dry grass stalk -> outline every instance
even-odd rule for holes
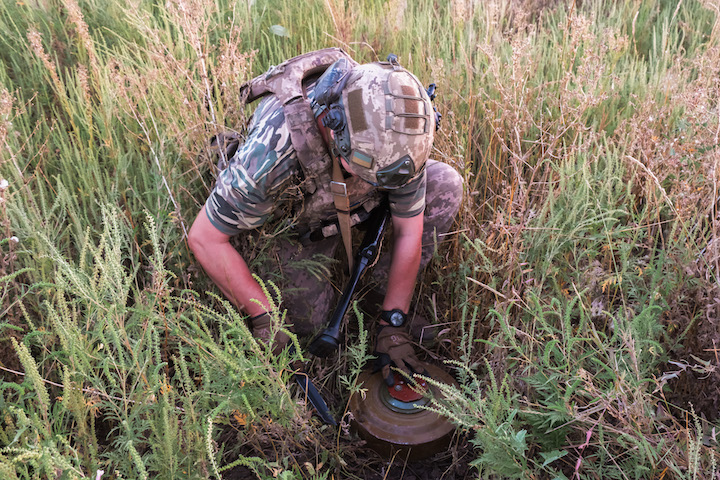
[[[452,0],[451,4],[452,18],[454,23],[457,24],[462,22],[466,22],[473,17],[475,8],[476,8],[477,0]]]
[[[45,67],[54,87],[59,96],[63,91],[64,87],[58,76],[55,66],[45,51],[42,42],[42,36],[36,29],[32,28],[27,31],[27,37],[32,50],[38,59],[42,62]]]
[[[92,112],[91,109],[92,105],[91,92],[90,88],[88,70],[86,66],[82,64],[77,64],[77,81],[81,91],[82,98],[85,104],[86,110],[86,115],[89,120],[92,116]]]
[[[4,87],[0,92],[0,145],[3,146],[3,153],[5,153],[5,147],[9,151],[9,147],[7,143],[7,138],[10,131],[11,133],[12,127],[11,118],[13,106],[13,98],[9,91]],[[5,156],[4,154],[0,158],[0,162]]]
[[[352,40],[353,12],[353,6],[348,6],[346,1],[341,0],[325,0],[325,4],[332,19],[335,30],[335,38],[344,45],[348,45]]]
[[[239,26],[233,25],[230,30],[229,40],[222,39],[218,46],[217,62],[211,70],[214,74],[214,84],[220,91],[220,99],[224,108],[223,114],[224,118],[219,118],[218,122],[238,128],[245,123],[243,106],[238,104],[235,98],[240,87],[250,76],[252,71],[252,63],[257,51],[242,52],[239,48],[242,31]]]
[[[8,135],[12,130],[11,116],[13,111],[13,97],[7,89],[3,88],[0,92],[0,143],[2,154],[0,157],[0,167],[7,161],[6,156],[12,156],[11,149],[7,141]],[[9,181],[0,175],[0,226],[2,229],[4,239],[11,239],[11,234],[10,221],[7,214],[7,199],[6,195],[9,187]],[[0,250],[0,278],[12,272],[14,256],[13,251],[16,242],[10,240],[8,243],[8,251],[6,255]],[[0,300],[2,300],[3,295],[0,295]]]
[[[404,29],[405,23],[405,11],[407,7],[407,0],[390,0],[386,6],[386,16],[391,29],[396,33]]]
[[[88,61],[94,74],[98,75],[98,65],[93,41],[90,35],[88,25],[84,20],[82,12],[76,0],[63,0],[64,5],[68,15],[68,18],[73,26],[80,45],[88,56]]]

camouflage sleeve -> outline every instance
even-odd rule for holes
[[[230,169],[226,169],[218,177],[218,186],[222,181],[231,188],[215,188],[205,203],[206,212],[211,223],[219,230],[228,235],[235,235],[241,231],[255,228],[263,224],[271,212],[273,201],[266,196],[251,179],[236,176]]]
[[[263,108],[259,107],[247,139],[230,161],[228,167],[219,173],[214,188],[205,205],[209,220],[219,231],[232,236],[242,231],[259,227],[265,222],[275,207],[277,197],[282,189],[297,172],[299,168],[284,119],[282,108],[270,108],[261,104]]]
[[[426,196],[426,170],[406,185],[400,188],[388,191],[388,196],[392,215],[402,218],[410,218],[418,215],[424,211]]]

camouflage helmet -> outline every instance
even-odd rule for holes
[[[356,175],[375,186],[387,189],[398,188],[406,184],[422,171],[431,150],[436,123],[433,107],[426,90],[414,75],[399,65],[395,56],[391,55],[386,62],[376,62],[353,67],[344,59],[337,60],[320,78],[315,88],[315,102],[326,106],[328,111],[323,120],[323,124],[334,131],[336,154],[345,160],[351,173]]]

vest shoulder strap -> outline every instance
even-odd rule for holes
[[[267,71],[242,85],[240,90],[241,98],[245,103],[250,103],[268,94],[275,94],[281,101],[283,105],[298,97],[305,97],[302,84],[304,79],[324,72],[328,67],[341,58],[345,58],[353,65],[358,65],[345,51],[339,48],[332,47],[306,53],[289,59],[279,65],[270,67]]]
[[[291,141],[305,178],[307,191],[312,194],[318,189],[326,186],[321,184],[321,179],[330,179],[332,163],[319,131],[310,103],[303,88],[303,81],[309,77],[321,74],[337,60],[344,58],[352,65],[358,65],[343,49],[333,47],[306,53],[287,60],[279,65],[271,67],[268,71],[244,84],[240,91],[241,98],[245,103],[249,103],[269,94],[274,94],[280,101],[283,107],[286,122],[289,128]]]

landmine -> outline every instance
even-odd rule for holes
[[[395,374],[395,386],[389,387],[384,381],[381,374],[365,371],[360,375],[359,380],[367,391],[364,400],[360,394],[354,394],[350,400],[350,410],[353,415],[353,425],[359,434],[373,450],[388,458],[399,452],[398,459],[419,460],[430,456],[447,448],[455,428],[446,418],[432,411],[422,408],[431,404],[431,397],[442,398],[442,394],[437,387],[417,379],[419,383],[413,387],[399,375]],[[430,378],[441,383],[457,385],[453,377],[437,366],[425,364]]]

